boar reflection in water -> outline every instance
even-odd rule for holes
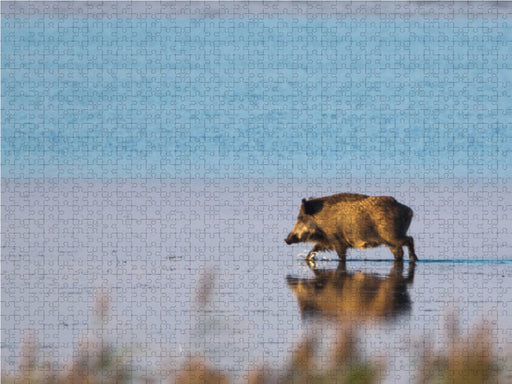
[[[321,251],[335,250],[341,260],[345,260],[348,248],[366,249],[384,245],[390,249],[397,261],[403,260],[403,246],[408,246],[409,259],[413,262],[418,260],[415,254],[413,238],[406,235],[413,216],[412,210],[389,196],[371,196],[348,193],[340,193],[335,195],[319,198],[303,199],[295,226],[284,241],[288,244],[306,242],[315,243],[314,248],[309,252],[307,259],[311,258],[316,252]]]
[[[403,263],[395,262],[388,276],[362,272],[347,272],[345,262],[340,262],[337,270],[325,270],[317,269],[313,261],[306,261],[315,274],[315,278],[301,278],[287,277],[287,282],[297,299],[302,317],[318,316],[343,320],[366,320],[391,319],[410,310],[411,302],[407,286],[413,282],[415,264],[410,262],[407,277],[403,277]]]

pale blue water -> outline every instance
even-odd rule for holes
[[[455,17],[413,14],[360,16],[356,13],[328,17],[272,14],[236,15],[229,17],[167,17],[162,15],[126,16],[120,13],[98,18],[69,14],[40,16],[42,11],[29,17],[13,12],[2,17],[2,177],[146,177],[150,178],[331,177],[405,178],[504,177],[510,173],[512,105],[512,83],[511,18],[490,6],[490,13],[459,15]]]

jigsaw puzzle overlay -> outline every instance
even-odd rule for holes
[[[113,345],[135,378],[149,377],[171,383],[191,354],[221,374],[242,382],[265,365],[275,377],[284,374],[302,339],[310,337],[318,341],[318,365],[328,365],[336,335],[353,329],[361,353],[371,362],[368,370],[387,383],[424,382],[429,365],[418,357],[427,338],[435,350],[446,351],[456,343],[449,337],[457,318],[462,334],[483,321],[503,379],[510,378],[512,274],[512,200],[511,196],[512,143],[512,7],[511,3],[459,2],[414,3],[395,2],[1,2],[2,113],[1,150],[2,201],[1,206],[2,280],[1,319],[2,373],[12,378],[28,367],[42,373],[46,361],[62,376],[73,372],[73,363],[96,355],[99,346]],[[346,265],[338,263],[335,252],[320,252],[314,262],[303,260],[312,244],[285,245],[284,239],[295,224],[303,198],[326,196],[341,192],[392,196],[415,212],[408,234],[414,237],[419,263],[394,263],[389,248],[349,249]]]

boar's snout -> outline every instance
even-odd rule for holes
[[[290,234],[285,240],[286,244],[290,245],[291,244],[298,243],[299,241],[298,236],[294,234]]]

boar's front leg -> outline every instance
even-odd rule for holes
[[[311,260],[315,258],[316,254],[318,252],[326,250],[327,249],[319,244],[316,244],[306,257],[306,260]]]
[[[341,245],[337,245],[336,248],[335,248],[339,258],[341,261],[345,261],[346,259],[347,252],[348,246],[339,244]]]

